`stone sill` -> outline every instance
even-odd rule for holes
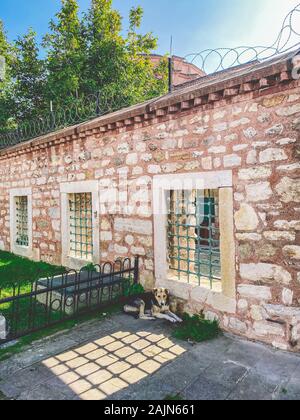
[[[226,296],[221,292],[219,292],[195,285],[181,282],[177,280],[168,279],[161,279],[156,281],[156,287],[162,287],[166,288],[171,291],[171,295],[184,300],[188,302],[192,302],[200,304],[204,307],[211,307],[219,312],[231,314],[236,314],[237,303],[236,299],[231,298]]]

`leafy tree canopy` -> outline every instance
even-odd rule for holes
[[[162,59],[160,65],[155,67],[149,56],[157,47],[158,39],[151,33],[141,34],[143,11],[141,7],[131,8],[128,29],[124,31],[120,13],[112,8],[112,0],[92,0],[86,14],[80,15],[77,0],[61,0],[61,9],[49,23],[49,32],[44,36],[42,45],[38,45],[36,33],[32,29],[12,43],[8,42],[2,22],[0,20],[0,55],[5,57],[7,64],[6,79],[0,83],[0,127],[7,127],[18,122],[42,116],[49,111],[50,100],[56,108],[65,107],[91,94],[100,94],[100,106],[109,108],[125,106],[144,101],[163,94],[167,91],[167,61]],[[43,59],[41,52],[43,47]]]

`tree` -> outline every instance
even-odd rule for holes
[[[0,125],[6,128],[9,124],[42,117],[49,112],[49,102],[53,100],[55,112],[61,107],[70,113],[74,111],[74,123],[79,111],[85,111],[85,97],[91,94],[100,96],[100,111],[106,112],[158,96],[167,91],[167,60],[163,60],[158,67],[154,66],[150,58],[150,53],[157,48],[157,38],[151,33],[139,34],[144,11],[139,7],[131,9],[129,17],[129,27],[124,36],[122,25],[122,18],[119,12],[113,9],[111,0],[91,0],[91,4],[86,14],[79,18],[79,7],[76,0],[61,0],[61,9],[50,23],[50,32],[44,37],[42,45],[45,50],[45,58],[41,59],[35,32],[31,28],[23,37],[19,37],[12,47],[8,42],[2,25],[0,22],[0,53],[6,57],[9,70],[6,75],[6,79],[0,86]],[[82,112],[83,115],[93,115],[95,102],[90,102],[91,112]],[[62,112],[62,118],[66,113]]]
[[[11,98],[11,81],[10,70],[13,57],[12,54],[13,50],[12,46],[8,42],[3,23],[0,19],[0,56],[4,58],[5,68],[4,76],[3,80],[0,80],[0,130],[4,129],[9,128],[10,124],[10,118],[12,115],[13,106],[13,102]]]
[[[11,75],[14,81],[13,88],[13,97],[15,105],[15,114],[18,120],[27,120],[37,117],[42,114],[47,106],[45,99],[45,84],[46,78],[44,61],[39,58],[40,51],[36,39],[36,34],[31,28],[23,38],[19,37],[15,44],[15,59],[11,71]]]
[[[112,0],[92,0],[91,6],[83,21],[83,31],[86,42],[86,60],[84,66],[83,89],[86,93],[94,93],[100,90],[103,102],[110,101],[116,106],[128,105],[148,99],[166,92],[167,86],[167,65],[166,61],[162,63],[159,69],[155,68],[150,59],[149,55],[157,46],[157,40],[151,32],[144,35],[138,35],[137,31],[141,25],[143,12],[140,7],[131,9],[129,18],[130,22],[129,30],[124,38],[122,34],[122,19],[119,13],[112,8]]]
[[[54,99],[56,104],[65,102],[67,98],[78,93],[80,86],[84,52],[84,44],[81,31],[81,24],[78,15],[79,7],[76,0],[62,0],[62,7],[60,11],[56,16],[56,20],[50,21],[50,27],[51,33],[45,36],[43,44],[47,51],[46,64],[48,76],[47,79],[47,90],[46,95],[48,100]]]

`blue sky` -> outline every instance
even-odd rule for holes
[[[227,46],[232,47],[244,44],[251,45],[270,44],[276,37],[283,19],[287,12],[300,2],[299,0],[168,0],[114,0],[114,6],[119,9],[124,17],[124,28],[128,27],[126,17],[130,8],[134,5],[140,5],[144,8],[145,14],[143,25],[143,31],[153,31],[159,38],[159,48],[158,52],[165,53],[169,50],[170,36],[173,35],[174,41],[174,53],[182,56],[208,48]],[[18,35],[24,33],[28,27],[33,27],[40,35],[46,33],[49,20],[59,9],[60,0],[0,0],[0,17],[4,22],[10,39],[14,39]],[[89,0],[79,0],[82,12],[88,7]]]

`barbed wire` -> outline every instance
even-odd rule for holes
[[[253,62],[263,61],[271,58],[277,55],[286,53],[293,50],[300,48],[300,3],[287,14],[284,20],[280,31],[277,38],[273,44],[269,46],[241,46],[233,48],[225,48],[207,49],[200,52],[189,54],[185,56],[185,60],[195,65],[207,74],[214,73],[238,66]]]
[[[124,107],[132,105],[130,98],[120,95],[98,93],[79,98],[72,98],[68,104],[59,106],[53,111],[48,113],[43,116],[28,120],[17,124],[17,127],[10,130],[0,131],[0,150],[7,148],[37,137],[48,134],[52,132],[85,122],[104,115],[118,110]]]
[[[68,104],[62,105],[57,108],[53,111],[25,122],[17,123],[15,127],[10,130],[0,130],[0,150],[55,131],[88,121],[90,120],[135,104],[131,99],[120,94],[105,93],[101,92],[80,98],[71,98]],[[290,11],[283,21],[282,27],[276,40],[270,47],[259,46],[255,47],[249,46],[242,46],[235,48],[228,48],[208,49],[198,53],[188,54],[184,59],[196,65],[207,74],[214,73],[244,64],[260,62],[278,55],[286,53],[300,47],[300,22],[297,26],[297,17],[300,21],[300,3]],[[294,43],[293,38],[297,38],[297,42]],[[209,70],[208,65],[214,66]]]

